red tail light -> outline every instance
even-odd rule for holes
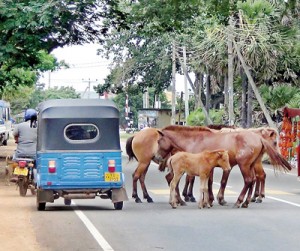
[[[54,160],[50,160],[48,163],[48,172],[51,173],[56,173],[56,162]]]
[[[109,160],[108,163],[108,171],[111,172],[115,172],[115,160]]]
[[[19,161],[18,164],[20,168],[22,168],[26,167],[27,162],[25,161]]]

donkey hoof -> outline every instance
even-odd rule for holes
[[[187,205],[184,201],[180,201],[179,205],[180,204],[182,206],[187,206]]]
[[[190,198],[187,196],[184,197],[185,202],[190,202]]]
[[[147,202],[149,203],[153,203],[153,199],[151,197],[147,197]]]
[[[262,203],[262,199],[260,198],[258,198],[258,200],[257,198],[255,202],[258,203]]]
[[[242,208],[248,208],[248,203],[243,203],[242,206]]]
[[[227,205],[227,203],[224,199],[220,199],[222,200],[219,200],[219,205],[223,206]]]
[[[177,207],[177,203],[171,202],[169,203],[173,209],[176,209]]]
[[[240,208],[240,204],[236,203],[235,203],[233,207],[234,208]]]
[[[196,202],[196,201],[195,197],[190,197],[190,202]]]
[[[142,203],[141,199],[137,197],[135,200],[136,203]]]

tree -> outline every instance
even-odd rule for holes
[[[80,98],[80,95],[76,93],[76,90],[72,87],[59,87],[61,88],[56,87],[45,90],[43,90],[43,87],[38,86],[35,88],[21,85],[16,88],[10,89],[7,87],[3,97],[6,101],[10,102],[11,106],[12,114],[15,115],[20,113],[28,108],[32,108],[37,109],[39,103],[46,100],[51,99],[60,99],[64,98],[68,99],[75,98]]]
[[[57,60],[54,56],[47,53],[43,50],[37,52],[38,64],[34,67],[29,68],[27,67],[11,67],[8,62],[3,62],[2,66],[0,61],[0,95],[2,95],[8,91],[14,91],[20,85],[32,87],[36,82],[40,73],[45,71],[52,70],[56,69],[62,66],[68,66],[63,62],[57,62]]]
[[[68,45],[74,45],[100,41],[102,36],[107,32],[108,28],[100,24],[103,17],[110,18],[112,22],[116,25],[119,19],[118,14],[121,14],[114,7],[117,1],[83,0],[68,1],[52,0],[54,1],[42,0],[31,1],[23,0],[6,0],[0,2],[0,91],[8,85],[16,86],[21,85],[26,85],[31,86],[37,81],[37,71],[43,71],[56,69],[53,66],[47,67],[40,65],[45,62],[45,57],[49,57],[48,54],[56,48]]]
[[[9,1],[1,1],[0,6],[0,14],[1,20],[0,25],[1,35],[0,39],[1,51],[1,64],[8,61],[10,66],[32,67],[39,63],[38,52],[43,49],[49,54],[53,49],[67,45],[80,44],[99,41],[102,34],[106,32],[107,28],[102,26],[100,22],[105,12],[105,7],[106,1],[88,0],[63,1],[57,0],[50,1],[46,0],[28,1]]]

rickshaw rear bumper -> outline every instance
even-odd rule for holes
[[[53,203],[55,199],[57,199],[61,197],[67,199],[93,199],[97,196],[100,196],[102,198],[111,199],[113,203],[117,202],[126,201],[128,200],[128,198],[126,190],[123,186],[119,188],[105,189],[73,189],[71,190],[67,189],[59,190],[47,189],[43,189],[39,188],[37,191],[37,202],[40,203],[47,202],[51,202]]]

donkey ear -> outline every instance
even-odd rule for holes
[[[269,137],[273,137],[274,135],[275,134],[276,134],[275,130],[270,128],[265,128],[267,129],[263,129],[262,134],[263,135],[267,135]]]
[[[223,150],[218,150],[216,151],[219,157],[222,157],[225,151]]]
[[[164,136],[163,132],[159,130],[156,131],[161,135],[159,136]]]

